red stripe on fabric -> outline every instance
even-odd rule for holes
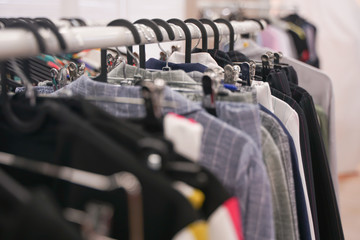
[[[243,233],[242,225],[241,214],[240,210],[239,203],[236,197],[232,197],[224,203],[224,205],[226,208],[230,216],[231,216],[232,222],[234,225],[234,229],[235,229],[239,240],[244,240]]]

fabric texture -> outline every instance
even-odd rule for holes
[[[277,121],[266,113],[260,112],[261,119],[262,125],[265,128],[272,138],[275,145],[279,151],[280,155],[280,165],[286,178],[282,183],[287,191],[283,197],[282,209],[283,219],[288,222],[288,225],[286,229],[289,233],[289,235],[296,239],[299,239],[298,215],[296,206],[295,189],[294,183],[293,170],[291,160],[290,148],[288,138]],[[264,158],[268,156],[264,149],[263,154]],[[284,214],[285,208],[289,211],[287,215]],[[276,184],[276,188],[280,188],[281,184]],[[263,137],[267,134],[263,132]],[[274,164],[274,161],[271,161],[271,164]],[[286,202],[286,197],[289,202]],[[289,218],[284,219],[285,217],[285,216]],[[276,196],[279,197],[279,195]]]
[[[204,130],[203,145],[202,149],[203,155],[200,161],[201,165],[211,170],[221,181],[229,191],[240,199],[241,212],[244,226],[244,236],[248,239],[274,239],[274,232],[272,202],[269,181],[264,164],[261,159],[261,155],[256,150],[256,143],[246,134],[226,124],[204,112],[199,105],[192,103],[188,101],[178,93],[172,91],[167,87],[164,92],[164,97],[166,101],[174,102],[178,103],[176,109],[167,107],[163,108],[165,114],[171,111],[189,118],[192,118],[204,126]],[[70,90],[75,94],[83,96],[123,96],[136,98],[140,98],[140,89],[137,87],[121,87],[93,81],[84,76],[76,81],[56,92],[55,95],[61,95],[62,91]],[[95,102],[95,104],[111,114],[120,117],[135,117],[140,118],[145,116],[145,110],[143,105],[136,105],[102,102]]]
[[[287,135],[289,144],[293,171],[294,181],[295,186],[296,202],[297,210],[299,227],[300,239],[315,239],[315,233],[309,201],[308,196],[305,179],[301,176],[300,172],[303,172],[303,168],[301,168],[298,160],[295,145],[291,135],[279,118],[273,113],[264,107],[260,104],[259,104],[261,111],[273,117],[279,124],[282,128],[286,135]]]
[[[295,69],[298,77],[298,85],[308,91],[311,95],[315,104],[321,106],[325,111],[329,120],[329,160],[332,178],[336,193],[338,193],[337,155],[336,146],[335,117],[335,109],[333,83],[329,76],[322,71],[309,65],[295,59],[285,56],[281,59],[281,62],[289,64]],[[260,60],[262,54],[266,53],[267,51],[271,51],[271,49],[258,46],[255,42],[248,40],[248,47],[244,48],[241,42],[236,42],[234,48],[240,51],[249,57],[255,60]],[[265,107],[271,110],[266,105]]]
[[[336,197],[329,166],[322,138],[314,104],[311,95],[303,89],[291,83],[291,88],[293,97],[303,109],[309,129],[309,138],[311,150],[312,165],[317,205],[319,224],[320,237],[328,239],[344,239],[344,237],[341,220]]]
[[[309,199],[313,221],[316,239],[320,238],[319,234],[317,204],[315,198],[314,176],[313,175],[312,162],[310,146],[309,133],[306,117],[303,110],[299,104],[295,100],[279,91],[275,89],[271,89],[271,93],[276,97],[282,100],[288,104],[297,112],[299,119],[300,135],[301,155],[303,163],[304,170],[307,187]]]
[[[49,94],[54,92],[54,87],[50,86],[35,86],[34,89],[37,93],[42,94]],[[15,89],[15,93],[18,93],[25,92],[26,88],[24,87],[18,87]]]

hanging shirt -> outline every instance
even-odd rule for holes
[[[86,117],[89,112],[104,112],[86,101],[78,101],[71,99],[57,103],[58,99],[37,99],[37,106],[48,103],[53,103],[50,107],[38,109],[46,114],[43,124],[39,124],[32,132],[26,133],[20,132],[2,120],[0,124],[1,132],[1,139],[7,140],[0,142],[0,150],[39,161],[48,162],[58,165],[65,165],[70,167],[103,175],[111,175],[123,171],[131,172],[141,182],[141,193],[146,202],[143,208],[144,218],[144,232],[145,238],[154,239],[171,239],[177,232],[200,219],[188,201],[180,193],[173,189],[170,183],[165,177],[155,173],[142,165],[125,147],[115,143],[102,131],[96,128],[89,122],[90,118]],[[29,172],[24,173],[20,171],[16,175],[21,179],[26,179],[26,185],[35,186],[40,184],[48,186],[61,206],[82,209],[90,202],[105,202],[114,207],[113,229],[111,237],[118,238],[127,238],[129,233],[127,214],[122,214],[128,212],[127,196],[123,190],[117,191],[103,191],[67,183],[60,180],[42,176],[29,177]],[[22,107],[23,99],[14,99],[15,103],[13,107],[21,111],[24,116],[31,114]],[[131,127],[126,130],[131,133]],[[151,219],[146,219],[146,216],[151,216]],[[16,146],[15,149],[8,146]],[[98,163],[101,158],[101,164]]]
[[[232,127],[208,114],[198,105],[188,101],[178,93],[165,88],[164,95],[164,100],[172,102],[176,102],[177,106],[175,109],[169,107],[163,108],[164,113],[173,112],[195,120],[204,126],[204,133],[202,149],[203,155],[199,163],[212,171],[221,181],[229,191],[240,199],[241,214],[244,226],[244,235],[245,239],[274,239],[274,226],[271,194],[268,176],[260,154],[257,150],[256,143],[246,134]],[[131,97],[140,98],[140,87],[121,87],[93,81],[84,76],[53,94],[60,95],[62,91],[70,90],[75,94],[94,96],[104,96]],[[96,102],[98,106],[112,114],[119,117],[145,117],[145,109],[143,105],[122,104],[118,103]]]
[[[315,235],[316,239],[320,238],[319,237],[319,233],[316,201],[315,200],[315,196],[314,179],[312,167],[311,165],[312,161],[310,148],[309,133],[308,127],[305,115],[303,110],[295,100],[288,96],[275,89],[271,89],[271,93],[276,97],[284,101],[296,111],[298,115],[299,119],[300,139],[301,151],[301,155],[303,164],[306,183],[311,211],[312,216],[313,220]]]
[[[259,103],[267,106],[273,111],[268,111],[274,113],[279,119],[283,123],[290,132],[291,136],[295,139],[295,146],[297,146],[295,153],[297,154],[297,158],[301,161],[292,162],[298,166],[296,166],[298,170],[297,174],[300,174],[300,180],[299,184],[303,185],[300,187],[304,190],[296,194],[300,195],[304,194],[306,195],[298,197],[301,199],[305,199],[303,203],[305,206],[304,208],[303,205],[299,206],[300,209],[306,209],[307,213],[307,216],[300,219],[306,219],[302,223],[301,229],[304,229],[302,235],[308,236],[307,232],[311,231],[312,238],[315,238],[314,228],[308,195],[306,181],[301,155],[300,141],[299,134],[299,119],[296,111],[291,108],[288,104],[277,98],[271,95],[269,84],[265,82],[257,81],[253,81],[253,87],[257,93],[256,96]],[[310,226],[310,230],[306,230],[308,229],[308,225]],[[247,88],[242,87],[243,91]],[[305,223],[309,221],[309,224]]]
[[[287,217],[288,225],[286,229],[288,234],[292,233],[292,238],[299,239],[298,217],[296,205],[294,181],[290,150],[288,139],[281,127],[274,118],[263,112],[260,113],[262,124],[272,137],[274,142],[278,149],[280,154],[281,166],[284,170],[284,172],[286,179],[284,186],[287,190],[287,194],[283,197],[288,199],[288,213]],[[286,202],[287,201],[283,200],[284,202],[282,206],[286,206]],[[275,186],[278,188],[279,186]],[[285,208],[281,208],[284,210]],[[284,218],[284,214],[282,217]]]
[[[261,147],[264,161],[269,176],[272,189],[274,215],[276,239],[299,239],[298,235],[297,218],[294,187],[290,190],[288,185],[284,166],[279,148],[278,147],[286,148],[285,143],[281,142],[275,143],[271,135],[265,128],[261,128],[259,116],[258,107],[257,105],[244,104],[232,102],[217,102],[216,109],[218,118],[243,131],[251,133],[256,133],[261,129]],[[252,112],[257,114],[258,125],[256,126],[250,124],[249,126],[245,125],[247,121],[241,121],[246,116],[251,117],[256,114],[247,114],[246,108],[250,109],[255,108]],[[267,119],[262,120],[270,130],[274,130],[271,120]],[[283,161],[290,161],[290,153],[288,148],[288,152],[287,159]],[[289,170],[292,178],[292,173],[291,162],[290,165],[290,169],[285,169]],[[290,200],[290,192],[292,196],[292,200]]]
[[[309,129],[309,137],[311,150],[312,166],[314,177],[314,182],[316,197],[319,222],[320,237],[328,239],[344,239],[343,231],[335,193],[328,162],[322,138],[314,104],[311,95],[305,90],[293,84],[290,84],[293,97],[301,107],[303,109]]]
[[[284,57],[281,62],[287,63],[293,66],[298,76],[299,82],[299,86],[307,90],[312,97],[315,104],[321,106],[324,110],[328,117],[329,123],[329,135],[328,139],[329,145],[329,153],[328,158],[330,166],[332,178],[337,195],[338,195],[338,177],[336,152],[336,148],[335,119],[335,109],[333,83],[329,76],[320,70],[310,66],[304,63],[294,59]]]
[[[298,161],[297,156],[295,145],[291,135],[278,117],[273,113],[264,107],[260,104],[259,104],[261,111],[273,117],[279,124],[287,136],[290,148],[290,152],[291,156],[294,180],[295,187],[296,201],[297,210],[299,226],[300,239],[304,240],[307,239],[315,239],[315,235],[313,222],[312,218],[311,213],[307,192],[304,191],[303,185],[307,186],[302,180],[304,179],[300,175],[299,165]],[[310,216],[307,214],[310,213]]]
[[[332,179],[336,193],[338,193],[338,181],[337,166],[336,151],[335,116],[334,110],[335,106],[334,101],[333,87],[332,80],[322,71],[307,64],[285,55],[281,60],[281,62],[289,64],[295,69],[298,77],[299,86],[307,90],[312,96],[314,103],[322,107],[329,118],[329,159]],[[248,44],[245,48],[240,41],[235,42],[235,50],[240,51],[250,58],[256,60],[260,60],[261,55],[272,50],[260,46],[251,40],[246,40]]]

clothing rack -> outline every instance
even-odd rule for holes
[[[118,46],[130,46],[135,45],[134,39],[129,30],[124,27],[100,27],[69,27],[61,28],[60,32],[67,44],[67,52],[75,52],[87,49],[100,48],[106,48]],[[36,39],[31,32],[21,29],[1,29],[0,48],[0,60],[19,57],[32,57],[40,54]],[[260,23],[250,20],[245,21],[230,21],[234,29],[235,35],[260,32],[261,28]],[[48,54],[58,54],[62,52],[55,35],[46,29],[40,29],[39,33],[44,38]],[[160,28],[164,37],[163,42],[176,41],[180,41],[185,40],[185,35],[183,30],[178,26],[171,24],[175,34],[175,40],[170,40],[165,29]],[[141,44],[158,43],[156,37],[146,40],[146,36],[150,34],[154,35],[152,29],[144,26],[145,31],[139,31],[141,39]],[[197,39],[201,38],[201,32],[193,23],[187,23],[190,30],[192,39]],[[216,23],[221,36],[225,36],[229,35],[229,28],[224,24],[220,23]],[[208,37],[214,37],[214,32],[210,26],[205,25]],[[266,27],[266,21],[260,20],[264,27]],[[149,31],[149,33],[144,32]]]

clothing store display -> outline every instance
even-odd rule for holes
[[[258,151],[255,142],[246,134],[241,132],[206,113],[199,105],[189,102],[179,94],[166,88],[164,92],[164,99],[170,101],[178,103],[176,109],[167,108],[163,109],[164,113],[169,112],[173,112],[195,120],[204,126],[204,134],[202,150],[203,154],[199,163],[213,172],[219,178],[229,191],[240,199],[241,212],[244,226],[244,235],[246,239],[252,236],[260,239],[268,237],[274,238],[274,232],[270,188],[264,164]],[[74,82],[68,85],[53,94],[61,96],[61,92],[65,92],[69,89],[73,94],[96,96],[94,97],[109,96],[124,96],[136,98],[140,98],[140,89],[135,87],[121,87],[93,81],[84,76]],[[134,105],[99,102],[95,104],[99,106],[115,116],[122,117],[141,118],[145,116],[145,111],[144,107]],[[259,202],[259,193],[266,200]],[[251,224],[251,222],[258,222],[257,226]],[[251,177],[246,175],[251,172]],[[259,205],[264,205],[260,209]]]
[[[23,239],[100,239],[249,240],[295,240],[344,239],[336,195],[337,183],[334,132],[332,81],[319,70],[305,64],[318,65],[315,45],[316,27],[296,14],[280,19],[268,19],[269,24],[258,20],[237,21],[200,19],[182,20],[141,19],[141,23],[118,19],[110,23],[111,28],[98,26],[99,33],[104,30],[104,39],[89,25],[74,29],[76,39],[82,39],[82,46],[73,46],[69,32],[60,31],[49,19],[0,19],[5,36],[12,25],[23,29],[12,29],[14,36],[26,30],[39,47],[27,50],[27,45],[22,46],[22,61],[18,60],[19,53],[0,53],[1,92],[0,101],[0,238],[12,240]],[[184,54],[176,44],[168,52],[159,45],[160,59],[145,57],[145,45],[140,45],[139,60],[131,45],[186,40]],[[203,44],[206,35],[215,39],[214,49],[192,49],[191,42],[197,35],[196,28],[186,28],[186,24],[195,24],[201,31]],[[70,48],[46,49],[48,37],[42,39],[41,24],[50,25],[61,47],[67,42]],[[116,42],[127,51],[107,45]],[[87,38],[87,31],[91,31],[91,42]],[[169,36],[162,36],[164,29]],[[50,51],[54,56],[43,54]],[[213,31],[205,33],[210,26]],[[204,29],[201,24],[210,25]],[[42,54],[36,57],[34,52]]]
[[[331,79],[322,71],[290,57],[284,56],[281,61],[286,64],[290,64],[296,72],[299,86],[307,90],[311,95],[315,104],[321,106],[325,111],[328,117],[329,125],[329,135],[328,139],[329,145],[329,154],[328,159],[332,177],[336,193],[338,192],[337,162],[336,153],[335,122],[333,85]],[[248,46],[244,48],[240,41],[236,42],[235,47],[236,50],[240,51],[249,57],[255,60],[260,60],[262,54],[272,50],[268,48],[261,47],[251,40],[245,40]],[[292,81],[293,77],[288,78]]]

